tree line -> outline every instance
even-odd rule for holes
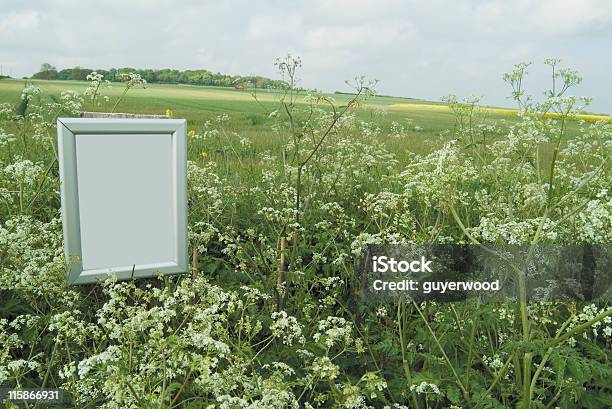
[[[31,79],[60,80],[87,80],[87,76],[94,71],[104,75],[104,79],[112,82],[121,80],[121,75],[132,72],[137,73],[149,83],[165,83],[244,88],[248,87],[265,88],[282,88],[285,84],[281,81],[259,76],[244,76],[216,73],[203,69],[182,71],[174,69],[140,69],[128,67],[92,70],[88,68],[77,67],[58,70],[52,65],[46,63],[41,66],[40,71],[32,75]]]

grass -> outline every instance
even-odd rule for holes
[[[118,110],[134,113],[163,114],[167,108],[172,108],[175,117],[186,118],[192,126],[198,126],[222,113],[227,113],[232,117],[231,126],[233,130],[251,132],[264,128],[269,130],[265,120],[268,113],[278,107],[279,92],[267,90],[258,90],[257,96],[261,104],[257,103],[248,91],[217,87],[207,87],[171,84],[148,84],[146,89],[131,89],[125,100],[119,105]],[[379,124],[384,128],[394,121],[405,124],[408,119],[413,120],[413,124],[422,127],[424,131],[414,134],[420,137],[436,134],[445,129],[452,128],[454,123],[454,117],[446,110],[435,109],[431,107],[445,106],[435,102],[405,98],[384,96],[376,96],[368,100],[367,104],[359,110],[364,119],[373,118],[380,111],[387,113]],[[83,93],[89,84],[85,81],[55,81],[35,80],[31,82],[43,90],[45,95],[59,95],[62,90],[72,90]],[[7,79],[0,81],[0,103],[5,102],[16,103],[24,86],[24,80]],[[124,84],[116,83],[109,89],[104,91],[111,99],[120,96]],[[350,99],[350,94],[324,94],[335,99],[340,105]],[[401,109],[395,108],[399,104],[403,104]],[[86,109],[92,109],[85,104]]]
[[[255,158],[262,152],[278,153],[284,142],[271,132],[272,120],[268,118],[269,113],[278,108],[280,95],[279,91],[269,90],[257,90],[257,102],[249,91],[218,87],[208,87],[177,84],[148,84],[146,89],[131,89],[117,108],[117,112],[152,114],[163,114],[170,108],[175,118],[187,118],[189,128],[199,133],[208,121],[213,122],[221,114],[228,114],[231,118],[221,126],[225,135],[238,135],[248,137],[252,142],[250,157]],[[455,116],[446,104],[439,102],[387,96],[374,96],[356,111],[361,120],[375,124],[381,131],[380,139],[390,151],[396,155],[400,169],[409,163],[411,153],[426,153],[438,147],[446,140],[452,137],[446,132],[455,128]],[[253,161],[246,160],[236,163],[233,155],[228,155],[223,146],[224,140],[220,137],[216,148],[206,152],[209,158],[216,162],[236,177],[257,177],[259,170]],[[63,81],[27,80],[43,90],[43,98],[58,97],[63,90],[72,90],[83,94],[90,83],[83,81]],[[26,80],[5,79],[0,81],[0,103],[8,102],[17,105]],[[483,108],[484,120],[503,127],[516,121],[516,117],[508,114],[516,111],[493,108]],[[101,107],[94,107],[86,101],[83,110],[110,111],[115,101],[123,93],[124,83],[113,83],[111,88],[103,88],[103,94],[109,96],[110,102]],[[392,138],[388,136],[394,122],[405,128],[403,138]],[[351,94],[324,94],[334,99],[339,106],[351,99]],[[190,155],[190,160],[199,160],[200,149],[193,149],[198,152]],[[305,104],[303,95],[298,97],[297,103]],[[568,129],[570,134],[575,126],[571,124]]]

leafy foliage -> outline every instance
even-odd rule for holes
[[[144,86],[146,77],[128,74],[123,94],[114,102],[104,98],[106,73],[88,73],[90,85],[84,96],[67,91],[54,101],[41,98],[41,90],[32,84],[23,89],[21,107],[0,105],[0,383],[13,387],[60,387],[67,390],[70,406],[114,408],[292,407],[401,408],[610,407],[612,325],[609,306],[572,303],[526,304],[519,296],[516,303],[423,303],[367,304],[360,301],[357,259],[364,243],[455,243],[610,242],[612,199],[608,157],[612,143],[612,124],[575,122],[574,116],[587,101],[564,95],[579,79],[573,71],[553,69],[556,86],[538,104],[520,87],[528,66],[523,64],[506,76],[521,111],[512,124],[493,123],[480,111],[477,99],[447,98],[456,118],[456,127],[432,142],[430,153],[394,151],[386,141],[402,141],[406,134],[420,131],[414,126],[381,127],[376,117],[363,120],[375,83],[358,77],[346,102],[298,89],[299,59],[290,55],[276,62],[284,83],[276,107],[257,118],[270,126],[266,137],[280,141],[276,151],[255,151],[251,139],[232,131],[230,115],[223,113],[189,131],[189,233],[192,255],[191,275],[119,283],[112,277],[99,285],[66,288],[60,224],[54,124],[57,115],[75,115],[83,107],[117,107],[132,87]],[[248,166],[256,176],[244,180],[233,169]],[[225,162],[209,160],[208,151],[225,157]]]
[[[245,76],[216,73],[203,69],[182,71],[168,68],[162,69],[140,69],[127,67],[121,68],[99,69],[95,70],[81,67],[67,68],[58,71],[55,67],[43,65],[40,71],[32,75],[32,79],[57,80],[72,80],[85,81],[92,72],[96,72],[104,76],[108,80],[112,82],[117,82],[121,80],[121,76],[131,73],[135,73],[139,75],[149,83],[161,83],[184,84],[206,86],[234,87],[245,88],[243,87],[272,88],[283,86],[282,82],[259,76]]]

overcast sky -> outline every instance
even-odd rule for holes
[[[500,77],[517,62],[532,61],[536,64],[527,85],[534,95],[540,96],[547,84],[542,60],[549,57],[561,57],[564,65],[577,69],[585,80],[573,93],[595,97],[591,111],[612,113],[612,0],[449,0],[411,1],[406,0],[266,1],[249,0],[209,1],[106,0],[102,1],[68,0],[0,0],[0,63],[4,72],[14,76],[32,75],[45,61],[60,68],[74,67],[103,68],[123,66],[150,68],[205,69],[233,74],[255,74],[276,78],[273,59],[289,52],[302,56],[302,86],[328,91],[347,90],[344,81],[358,75],[379,79],[379,93],[437,100],[450,92],[462,96],[473,94],[484,96],[484,103],[508,106],[508,89]]]

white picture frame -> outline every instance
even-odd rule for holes
[[[69,284],[84,284],[107,278],[111,272],[120,280],[158,275],[188,272],[187,202],[186,121],[181,119],[71,118],[58,118],[57,123],[58,148],[64,249]]]

